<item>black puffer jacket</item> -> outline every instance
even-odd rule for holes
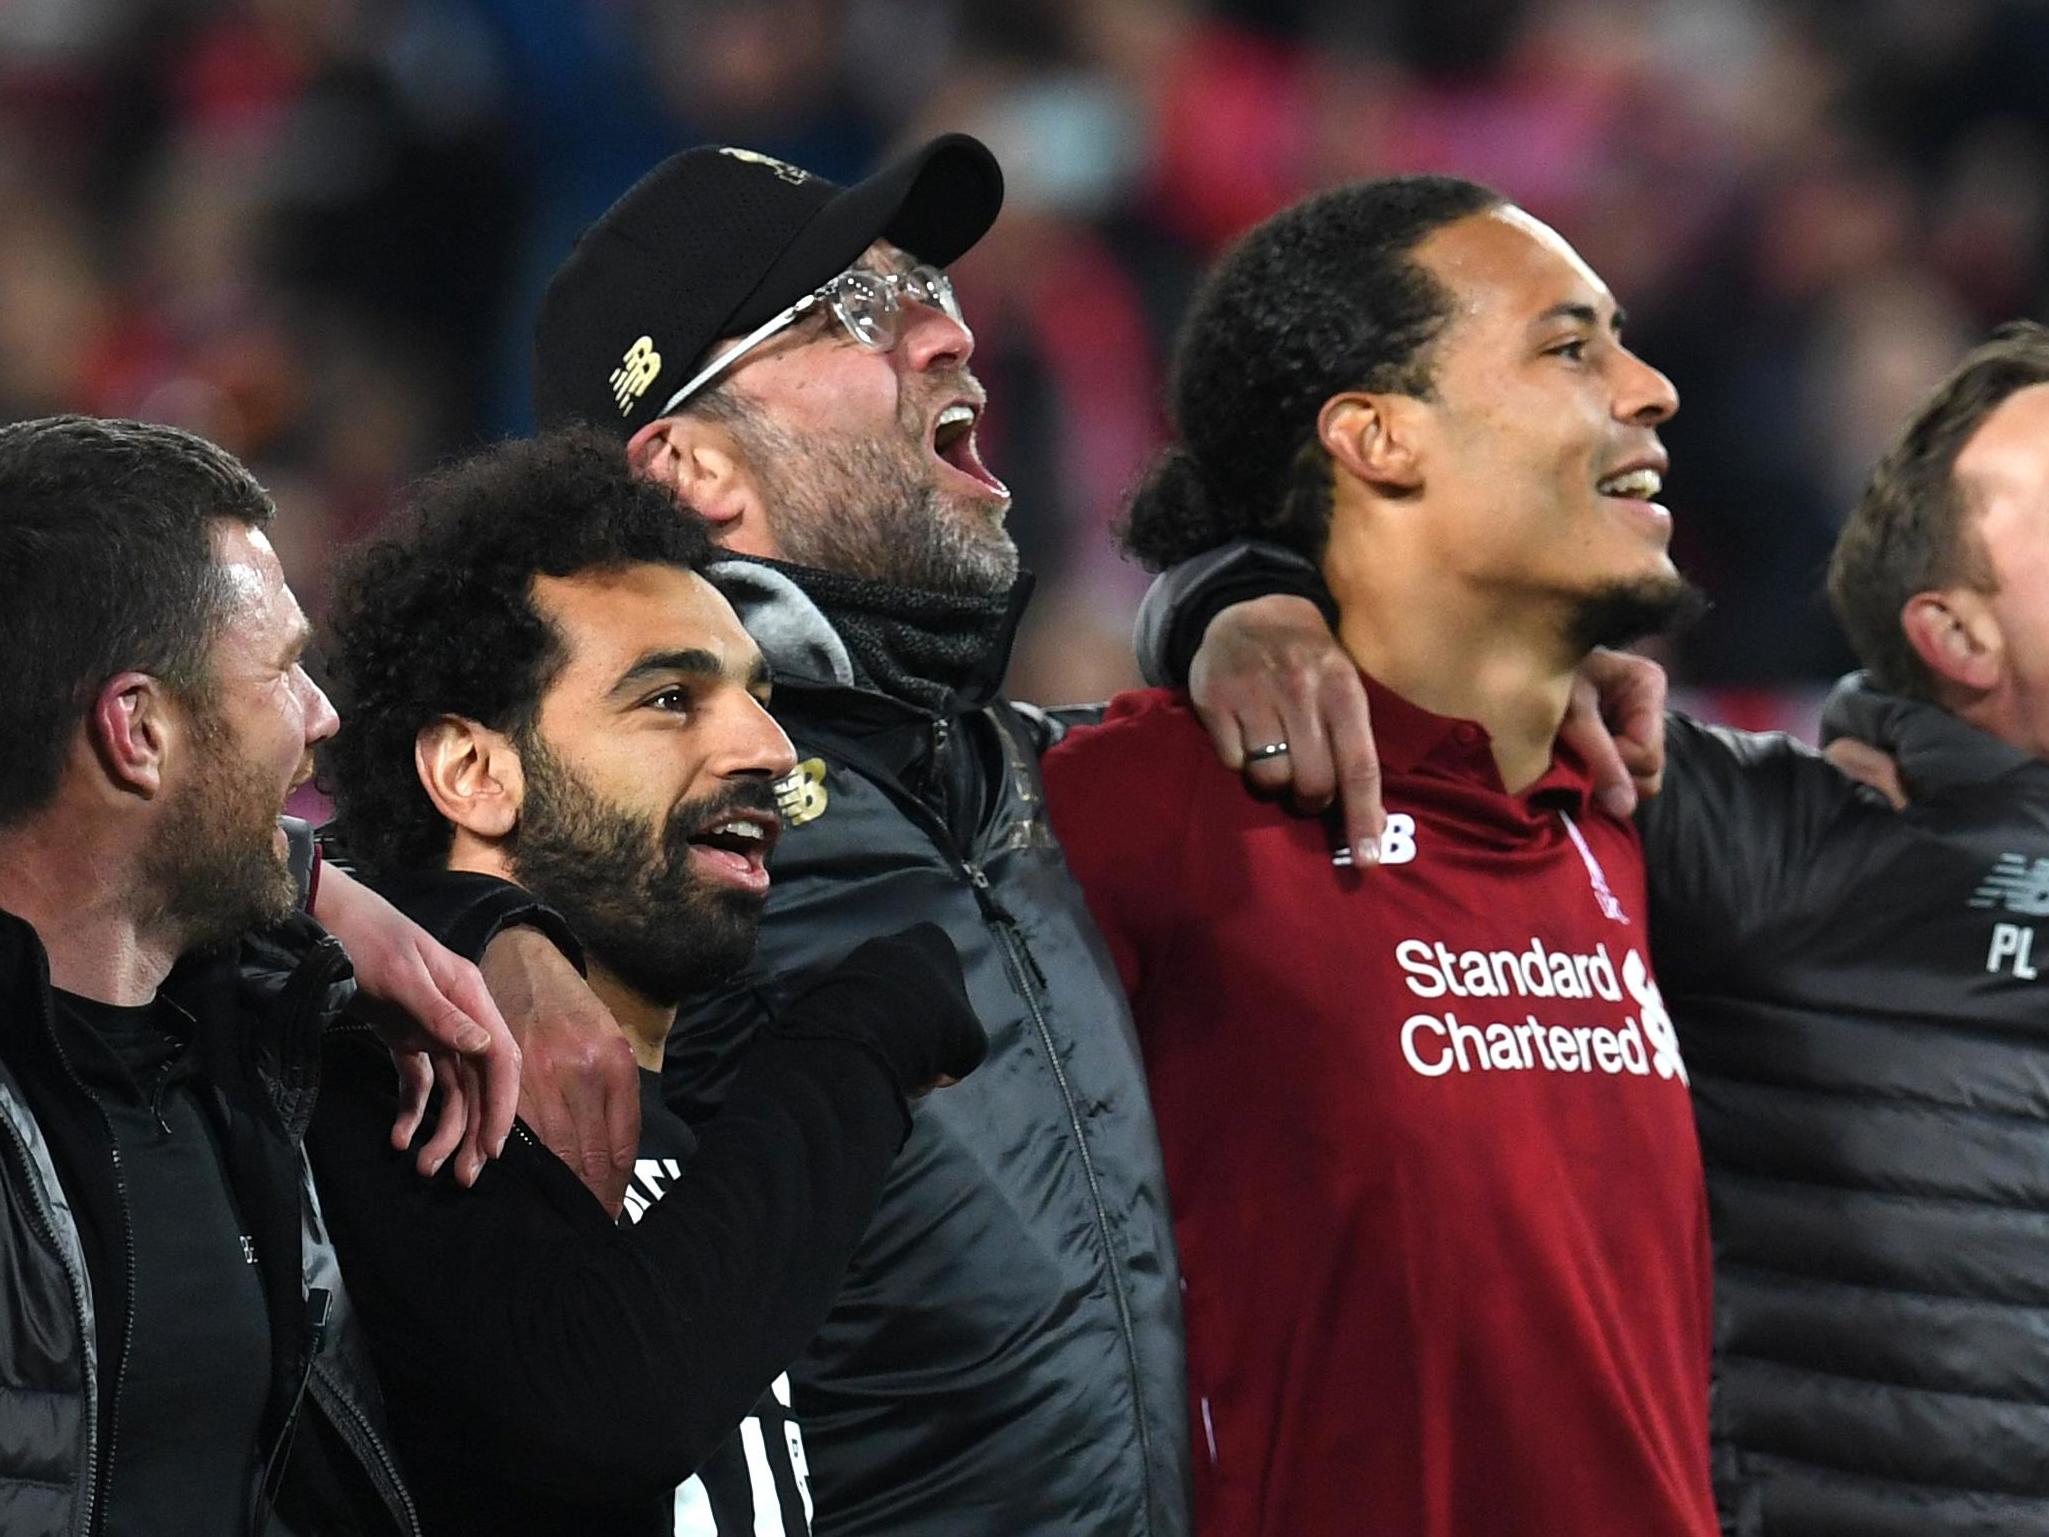
[[[1717,1256],[1716,1464],[1726,1529],[1743,1537],[2000,1537],[2049,1532],[2049,976],[2049,766],[1939,711],[1851,684],[1830,705],[1830,727],[1895,751],[1915,799],[1898,815],[1798,744],[1672,722],[1667,788],[1643,813],[1658,971],[1692,1074]]]
[[[419,1532],[382,1433],[375,1384],[353,1325],[299,1144],[316,1092],[320,1033],[350,993],[350,970],[339,945],[304,917],[246,941],[240,957],[178,968],[164,986],[202,1025],[195,1052],[199,1084],[220,1127],[237,1203],[251,1229],[271,1317],[272,1375],[263,1431],[276,1516],[301,1537]],[[96,1224],[102,1253],[121,1255],[129,1242],[106,1121],[67,1064],[54,1028],[46,957],[31,926],[0,912],[0,1531],[11,1537],[88,1537],[98,1529],[105,1442],[111,1434],[99,1390],[97,1327],[128,1304],[120,1276],[88,1274],[81,1224]],[[252,1530],[270,1530],[269,1502],[257,1499]],[[67,1186],[58,1167],[79,1172]]]
[[[822,1537],[1183,1537],[1189,1531],[1186,1392],[1176,1263],[1158,1145],[1130,1015],[1115,972],[1045,818],[1037,757],[1056,727],[994,697],[1016,613],[991,640],[980,688],[966,686],[938,713],[856,685],[847,651],[821,611],[779,570],[730,562],[718,578],[776,669],[775,713],[815,773],[772,859],[774,880],[755,965],[724,995],[683,1006],[667,1074],[677,1108],[699,1120],[720,1091],[733,1046],[768,1018],[788,977],[841,956],[864,938],[922,919],[941,924],[957,947],[991,1050],[973,1078],[924,1100],[826,1327],[793,1377]]]

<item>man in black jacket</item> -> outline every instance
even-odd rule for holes
[[[545,296],[537,339],[537,403],[544,422],[579,418],[617,435],[641,473],[708,518],[731,559],[716,576],[776,671],[776,715],[797,747],[758,956],[742,977],[684,1005],[669,1049],[670,1102],[695,1121],[736,1087],[737,1051],[787,1008],[785,979],[913,917],[939,923],[960,950],[991,1058],[970,1082],[921,1104],[837,1303],[792,1377],[823,1533],[1181,1537],[1187,1532],[1187,1430],[1177,1276],[1157,1145],[1129,1015],[1115,975],[1045,820],[1037,760],[1054,727],[997,692],[1027,586],[1003,522],[1009,495],[981,463],[973,434],[983,395],[967,366],[974,343],[942,270],[989,229],[1001,200],[1000,174],[982,145],[951,135],[847,190],[748,150],[693,149],[655,168],[584,235]]]
[[[264,534],[271,504],[244,469],[218,448],[172,428],[62,417],[0,429],[0,832],[0,1390],[0,1529],[30,1534],[418,1533],[412,1505],[377,1429],[378,1411],[298,1145],[314,1098],[320,1034],[349,989],[342,948],[303,916],[280,806],[336,718],[298,662],[307,627]]]
[[[788,1003],[741,1055],[730,1095],[699,1135],[661,1104],[659,1065],[679,999],[724,982],[751,954],[779,826],[772,783],[793,765],[788,739],[767,713],[768,668],[725,601],[698,573],[713,551],[703,526],[630,471],[617,441],[574,432],[496,448],[427,482],[407,526],[354,556],[337,584],[332,670],[347,722],[324,761],[357,857],[373,878],[425,911],[457,949],[480,951],[504,921],[560,922],[555,936],[588,956],[590,983],[626,1031],[642,1074],[641,1143],[622,1227],[522,1123],[511,1148],[467,1193],[422,1184],[384,1135],[396,1086],[382,1052],[337,1040],[309,1145],[427,1525],[435,1533],[799,1534],[809,1531],[805,1452],[780,1375],[818,1327],[910,1124],[908,1098],[971,1069],[983,1045],[950,944],[930,924],[869,942],[823,973],[783,978]]]
[[[1925,402],[1876,467],[1832,557],[1830,598],[1868,672],[1837,689],[1823,728],[1891,753],[1912,802],[1899,814],[1798,743],[1670,719],[1665,789],[1642,809],[1657,965],[1691,1073],[1717,1256],[1717,1383],[1711,1430],[1724,1527],[1739,1537],[1921,1537],[2049,1529],[2049,1355],[2040,1344],[2049,1185],[2049,1054],[2042,1042],[2041,918],[2049,912],[2049,359],[2049,330],[2020,325],[1972,353]],[[1263,547],[1240,547],[1199,572],[1180,567],[1149,628],[1153,664],[1168,669],[1205,611],[1259,589],[1313,595],[1314,579]],[[1320,622],[1308,606],[1267,610],[1298,656],[1310,654]]]

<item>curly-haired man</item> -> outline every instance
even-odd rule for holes
[[[768,668],[729,606],[699,573],[712,548],[702,525],[630,470],[618,444],[571,432],[489,451],[426,482],[404,527],[353,555],[339,581],[332,628],[332,676],[348,722],[323,759],[354,851],[375,879],[407,900],[407,875],[430,876],[440,933],[458,950],[482,951],[501,921],[542,921],[587,959],[591,985],[624,1028],[643,1073],[641,1142],[623,1226],[526,1127],[467,1195],[419,1182],[382,1133],[395,1085],[380,1059],[345,1040],[332,1046],[311,1151],[429,1529],[441,1533],[801,1533],[809,1528],[804,1456],[778,1377],[818,1326],[909,1124],[907,1098],[972,1067],[982,1043],[950,944],[929,926],[874,940],[819,976],[786,979],[778,1026],[750,1044],[724,1112],[697,1134],[661,1105],[658,1067],[679,999],[722,980],[751,956],[779,825],[771,782],[792,767],[788,740],[767,713]],[[508,880],[528,892],[528,913],[497,903],[488,922],[468,892],[501,896]]]

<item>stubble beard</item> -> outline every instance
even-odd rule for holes
[[[949,494],[935,484],[922,422],[907,402],[892,436],[798,438],[750,402],[739,406],[730,425],[746,449],[762,485],[770,524],[782,556],[788,562],[863,579],[952,595],[987,596],[1007,592],[1017,580],[1020,558],[995,503]]]
[[[609,802],[529,733],[519,743],[525,789],[510,861],[519,883],[555,910],[594,959],[635,992],[664,1008],[729,979],[752,958],[763,904],[757,895],[713,885],[690,871],[690,836],[721,812],[776,808],[767,785],[751,785],[676,806],[658,830],[650,818]]]
[[[286,856],[276,848],[281,799],[276,783],[255,763],[238,761],[228,728],[202,706],[196,706],[193,739],[201,760],[198,770],[167,812],[164,832],[143,859],[144,885],[157,893],[160,925],[179,936],[181,951],[214,948],[250,930],[282,921],[299,907],[299,893]]]

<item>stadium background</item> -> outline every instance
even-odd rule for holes
[[[1680,384],[1668,488],[1682,560],[1717,608],[1670,656],[1696,705],[1743,724],[1810,726],[1821,689],[1848,662],[1819,594],[1824,554],[1873,454],[1912,401],[1994,322],[2044,313],[2049,291],[2049,3],[2018,0],[0,0],[0,420],[72,409],[177,421],[250,461],[281,504],[278,542],[299,593],[318,610],[332,553],[377,524],[410,477],[455,452],[527,427],[527,341],[537,291],[576,231],[660,155],[705,138],[744,143],[845,180],[902,140],[951,127],[982,135],[1007,167],[1010,200],[998,231],[956,269],[992,399],[983,452],[1018,494],[1013,527],[1042,588],[1011,681],[1026,699],[1096,698],[1130,681],[1128,620],[1144,579],[1117,558],[1106,531],[1156,438],[1164,341],[1204,260],[1235,231],[1318,185],[1397,170],[1448,170],[1492,183],[1567,232],[1628,306],[1632,344]]]

